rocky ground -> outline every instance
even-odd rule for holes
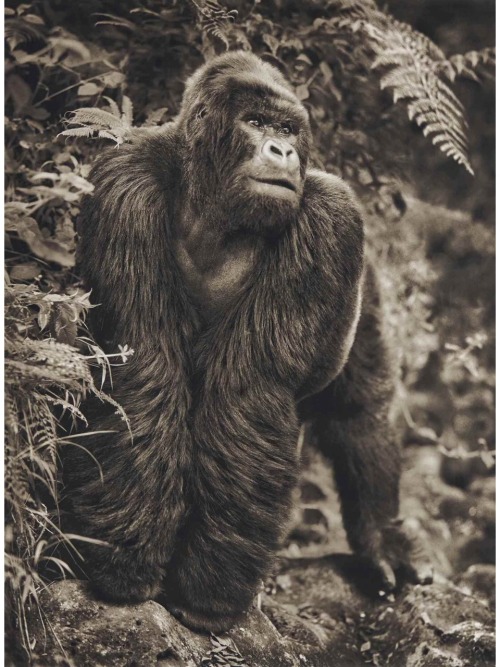
[[[36,666],[50,667],[56,665],[83,667],[216,667],[351,667],[369,665],[380,667],[491,667],[495,664],[494,619],[495,589],[495,533],[494,477],[479,477],[464,491],[445,484],[440,477],[440,453],[433,447],[408,447],[402,485],[402,512],[410,529],[417,534],[435,569],[434,583],[427,586],[404,586],[393,596],[369,589],[373,583],[362,564],[349,554],[328,469],[320,459],[312,456],[301,486],[295,524],[289,542],[265,590],[242,624],[221,637],[194,634],[181,625],[155,601],[127,607],[101,604],[88,596],[82,581],[55,582],[41,595],[45,615],[42,619],[34,612]]]

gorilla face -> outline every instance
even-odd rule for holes
[[[266,117],[258,113],[251,113],[236,121],[236,131],[244,136],[249,148],[249,155],[236,172],[239,181],[247,191],[257,197],[268,198],[277,202],[289,203],[291,207],[299,207],[303,186],[303,182],[300,170],[300,159],[296,149],[297,139],[297,132],[296,127],[291,121],[280,119],[281,114],[270,114]]]
[[[255,62],[245,54],[243,66],[240,61],[241,53],[228,54],[216,68],[206,67],[188,84],[179,121],[184,130],[187,143],[186,181],[190,190],[189,197],[195,213],[230,232],[240,230],[272,236],[279,234],[293,221],[300,209],[311,134],[307,113],[277,69],[255,58]],[[200,90],[204,93],[196,95],[196,90]]]

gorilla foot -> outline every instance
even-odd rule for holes
[[[154,599],[158,594],[160,590],[160,578],[156,578],[145,576],[132,577],[121,570],[118,570],[112,573],[105,573],[101,572],[96,576],[91,577],[90,586],[91,589],[97,597],[107,602],[122,604],[130,604],[139,603]]]
[[[379,529],[372,526],[364,526],[361,540],[358,533],[354,551],[366,561],[369,569],[373,570],[374,578],[370,587],[375,586],[377,590],[392,592],[405,582],[416,584],[430,584],[433,580],[433,569],[430,560],[421,543],[418,527],[411,519],[402,520],[396,519]]]
[[[398,574],[400,578],[414,584],[430,584],[433,580],[433,570],[430,559],[423,546],[418,533],[418,526],[413,519],[396,519],[382,529],[382,548],[384,557],[371,559],[375,566],[381,573],[382,577],[388,584],[388,589],[392,590],[395,586],[396,580],[394,572]]]
[[[199,632],[219,634],[228,630],[243,617],[243,612],[225,614],[213,612],[203,612],[184,609],[172,603],[161,601],[161,603],[172,615],[184,625],[194,631]]]

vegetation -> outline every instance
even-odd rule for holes
[[[277,0],[261,3],[257,0],[147,0],[143,3],[106,0],[75,3],[33,1],[22,4],[7,1],[6,16],[6,332],[6,427],[7,571],[10,642],[29,656],[37,651],[30,643],[28,607],[36,607],[36,594],[42,584],[41,565],[49,559],[64,572],[69,565],[52,555],[53,544],[65,539],[58,527],[59,470],[58,453],[61,446],[85,446],[81,439],[69,433],[71,423],[86,423],[80,404],[89,392],[110,401],[99,389],[101,376],[133,353],[125,345],[110,358],[105,357],[86,332],[84,322],[90,303],[75,274],[75,225],[82,196],[93,190],[87,179],[91,157],[110,139],[119,147],[132,125],[135,108],[135,125],[156,125],[174,118],[186,78],[205,59],[228,48],[250,49],[282,68],[310,113],[315,137],[314,163],[349,180],[368,207],[371,243],[382,260],[381,280],[389,298],[386,314],[401,360],[400,407],[405,409],[408,437],[439,441],[445,455],[490,466],[493,441],[493,309],[490,283],[494,259],[491,222],[472,196],[460,213],[415,202],[421,171],[444,169],[471,191],[473,168],[484,172],[481,154],[468,150],[467,112],[459,99],[463,79],[477,94],[492,78],[495,52],[489,47],[448,55],[426,36],[382,10],[373,0]],[[422,156],[421,132],[427,139],[427,158],[412,159],[412,149]],[[448,158],[441,160],[431,142]]]

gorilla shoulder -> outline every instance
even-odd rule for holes
[[[333,195],[339,207],[346,206],[353,206],[360,212],[359,204],[351,187],[341,178],[337,176],[321,170],[312,168],[307,170],[306,175],[305,186],[306,190],[311,189],[313,197],[322,196],[329,201],[332,201]]]
[[[352,243],[357,245],[363,241],[363,216],[359,202],[355,194],[348,184],[339,177],[318,169],[307,169],[304,187],[304,209],[315,218],[328,218],[331,231],[336,235],[343,233],[348,235]]]

